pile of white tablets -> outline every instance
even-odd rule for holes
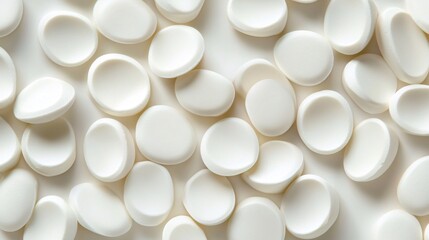
[[[8,233],[19,232],[15,239],[35,240],[110,239],[210,240],[215,239],[240,240],[328,239],[333,240],[429,240],[429,226],[424,232],[425,216],[429,216],[429,155],[427,151],[429,131],[429,86],[425,84],[429,70],[429,0],[423,0],[291,0],[98,0],[76,3],[53,4],[74,7],[58,8],[23,0],[0,0],[0,239],[12,239]],[[410,155],[402,146],[424,145],[419,156],[407,162],[397,163]],[[36,73],[26,74],[37,67],[23,65],[26,51],[40,57]],[[369,202],[378,204],[376,219],[358,213]],[[387,210],[381,198],[386,182],[394,185]],[[246,47],[270,54],[247,54]],[[240,59],[239,64],[229,65],[230,56]],[[360,232],[348,232],[349,227],[357,228]],[[25,18],[36,20],[36,27]],[[24,45],[34,39],[36,44]],[[359,229],[360,220],[366,227]],[[211,20],[220,23],[209,26]]]

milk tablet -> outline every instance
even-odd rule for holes
[[[20,143],[14,131],[8,123],[0,116],[0,145],[2,146],[0,149],[0,172],[4,172],[12,168],[18,163],[21,152],[21,148]]]
[[[172,21],[178,23],[186,23],[191,21],[195,19],[199,14],[204,4],[205,0],[184,0],[180,1],[170,0],[155,0],[156,6],[159,11],[163,16]]]
[[[2,81],[0,81],[0,109],[3,109],[7,107],[14,101],[16,93],[16,81],[17,83],[16,75],[16,71],[15,66],[10,56],[4,49],[0,47],[0,76],[2,77]],[[9,2],[15,2],[14,0]],[[0,12],[0,16],[2,15]],[[18,2],[20,1],[15,1]]]
[[[164,227],[162,234],[162,240],[208,240],[204,232],[190,217],[181,215],[183,216],[177,216],[169,220]]]
[[[399,209],[397,209],[388,212],[381,216],[376,223],[375,227],[374,240],[387,240],[385,239],[394,240],[405,240],[403,239],[423,240],[422,231],[419,221],[415,217],[404,211]]]
[[[24,10],[23,1],[21,0],[1,0],[0,3],[0,16],[2,16],[0,19],[0,37],[3,37],[8,35],[14,31],[19,25],[21,21],[23,14],[23,8]]]

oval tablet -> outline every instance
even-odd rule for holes
[[[190,158],[196,149],[197,142],[195,130],[187,118],[175,109],[171,107],[163,105],[156,105],[145,110],[138,120],[136,128],[136,143],[141,153],[150,160],[160,164],[171,165],[182,163]]]
[[[205,234],[201,228],[188,216],[176,216],[168,221],[163,230],[162,236],[162,240],[207,240]]]
[[[280,80],[267,79],[266,80],[262,80],[254,84],[246,96],[245,103],[246,110],[250,120],[254,127],[261,133],[266,136],[272,136],[270,137],[278,136],[286,132],[291,127],[295,120],[296,114],[296,101],[295,96]]]
[[[16,92],[16,70],[13,61],[8,53],[4,49],[0,47],[0,75],[2,79],[0,82],[0,109],[4,109],[12,103],[15,98]],[[13,0],[9,2],[14,2]],[[16,0],[16,2],[20,2],[18,1]],[[1,12],[0,16],[2,16]]]
[[[199,31],[192,27],[181,25],[172,25],[174,26],[169,26],[159,31],[153,39],[149,49],[148,58],[148,63],[153,73],[162,78],[175,78],[188,72],[194,68],[201,60],[204,54],[205,47],[204,40]]]
[[[23,8],[24,10],[23,1],[21,0],[0,0],[0,16],[2,16],[0,19],[0,37],[3,37],[8,35],[14,31],[19,25],[21,21],[23,14]]]
[[[17,168],[0,177],[0,213],[0,230],[8,232],[13,232],[22,228],[29,220],[32,214],[34,206],[36,202],[38,187],[37,179],[29,172],[23,169]]]
[[[183,107],[190,112],[200,116],[209,116],[207,117],[219,116],[226,112],[232,106],[235,96],[235,91],[233,83],[228,79],[217,73],[209,70],[197,69],[199,70],[194,70],[184,75],[177,78],[175,84],[175,94],[177,99],[182,106]]]
[[[429,126],[427,123],[429,120],[429,110],[427,107],[429,103],[429,86],[420,84],[414,85],[409,85],[402,88],[398,90],[391,100],[389,109],[392,119],[405,131],[410,134],[416,135],[425,136],[429,135]]]
[[[394,160],[397,152],[399,143],[397,137],[381,119],[371,118],[363,121],[356,126],[352,137],[344,153],[344,168],[348,177],[355,181],[362,182],[371,181],[381,176],[390,166]]]
[[[26,123],[37,124],[46,123],[54,120],[60,117],[70,109],[75,100],[75,90],[70,84],[64,81],[48,77],[44,77],[34,81],[25,87],[18,95],[14,107],[14,114],[16,118]]]
[[[74,12],[66,11],[55,11],[44,16],[39,25],[38,34],[40,44],[46,55],[54,62],[59,65],[66,67],[73,67],[78,66],[84,63],[92,57],[96,50],[98,45],[97,29],[92,25],[91,21],[82,15]]]
[[[88,88],[92,97],[100,108],[107,113],[116,116],[130,116],[142,111],[147,104],[150,97],[151,90],[149,77],[146,71],[142,65],[134,59],[128,56],[120,54],[106,54],[96,59],[92,64],[88,73]]]
[[[384,58],[398,78],[405,83],[414,84],[423,82],[429,71],[429,44],[425,35],[415,23],[408,13],[398,8],[390,8],[380,14],[377,25],[376,32],[377,40],[379,48]]]
[[[262,239],[279,240],[285,239],[285,230],[283,218],[279,209],[272,201],[266,198],[258,197],[251,197],[242,201],[237,207],[228,224],[227,236],[229,240],[258,240]]]
[[[397,194],[399,202],[403,208],[413,215],[420,216],[429,215],[429,180],[427,176],[429,169],[429,156],[425,156],[417,160],[411,164],[403,174],[397,188]]]
[[[231,24],[235,29],[245,34],[256,37],[266,37],[275,35],[281,33],[285,27],[288,13],[288,9],[285,0],[270,0],[266,1],[254,0],[229,0],[228,2],[227,11],[228,17]]]
[[[46,196],[39,200],[35,206],[33,214],[24,231],[23,240],[56,240],[60,239],[65,240],[74,240],[77,230],[77,221],[74,212],[64,200],[60,197],[50,195],[52,196]]]
[[[335,222],[338,216],[340,204],[338,195],[334,188],[331,187],[328,182],[319,176],[311,175],[303,175],[293,182],[286,191],[283,197],[281,207],[286,223],[287,230],[298,238],[307,239],[312,239],[320,236],[330,229]]]
[[[334,63],[334,57],[332,49],[328,41],[323,36],[310,31],[300,30],[287,33],[278,40],[274,48],[274,57],[277,65],[282,72],[292,81],[299,85],[306,86],[312,86],[317,85],[324,81],[330,74]]]
[[[167,217],[173,207],[174,199],[174,188],[172,179],[168,171],[165,167],[149,161],[137,162],[132,169],[125,182],[124,189],[124,199],[125,205],[131,217],[139,224],[145,226],[156,226],[162,223]]]
[[[230,118],[226,118],[215,123],[206,131],[202,139],[200,150],[202,159],[207,168],[211,171],[222,176],[232,176],[240,174],[248,170],[256,163],[259,152],[259,144],[257,136],[251,126],[243,120],[239,118],[232,117]]]
[[[429,240],[429,226],[428,228],[429,225],[429,224],[427,225],[426,226],[424,233],[424,240]]]
[[[8,123],[0,116],[0,146],[2,146],[0,149],[0,172],[4,172],[12,168],[18,163],[21,152],[21,147],[18,139],[14,131]]]
[[[221,224],[228,219],[235,207],[235,193],[229,181],[226,177],[216,175],[207,169],[203,169],[192,176],[187,182],[185,186],[185,190],[183,200],[183,204],[190,215],[198,222],[205,225],[210,226]]]
[[[374,54],[363,54],[348,62],[343,71],[342,80],[344,88],[353,101],[363,110],[371,114],[377,114],[388,110],[390,100],[396,91],[397,85],[397,78],[381,56]]]
[[[302,140],[309,149],[317,153],[326,155],[335,153],[341,150],[348,142],[352,134],[353,128],[353,113],[347,101],[337,92],[329,90],[324,90],[312,94],[306,97],[299,107],[297,117],[297,126],[298,132]]]
[[[100,235],[108,237],[118,237],[128,232],[132,225],[132,221],[127,212],[122,202],[112,191],[105,187],[91,183],[83,183],[75,186],[71,189],[69,196],[69,202],[70,206],[74,211],[79,224],[89,230]]]
[[[366,47],[373,34],[377,17],[377,9],[372,0],[353,0],[349,1],[337,0],[329,1],[329,4],[326,10],[324,21],[324,27],[325,33],[333,48],[339,52],[348,55],[353,55],[358,53]]]
[[[86,164],[92,175],[101,181],[108,182],[113,182],[121,179],[125,177],[131,169],[135,160],[135,150],[133,138],[128,129],[122,124],[116,120],[107,118],[102,118],[92,124],[86,133],[83,145],[83,150]]]
[[[424,0],[407,0],[406,2],[408,11],[415,22],[422,30],[429,34],[429,17],[427,13],[429,9],[429,2]]]
[[[206,0],[184,0],[180,1],[170,0],[155,0],[156,6],[159,11],[163,16],[172,21],[178,23],[185,23],[189,22],[193,20],[198,16],[205,1]]]
[[[419,221],[415,217],[404,211],[399,209],[398,209],[387,212],[383,215],[378,220],[375,227],[375,233],[374,240],[387,240],[385,239],[394,240],[403,240],[407,239],[418,240],[423,240],[422,234],[423,235],[421,227]]]
[[[281,141],[270,141],[265,143],[261,146],[258,160],[256,164],[248,171],[241,175],[245,182],[258,191],[266,193],[279,193],[285,190],[286,187],[296,178],[302,174],[304,167],[304,161],[302,151],[293,144]]]
[[[24,159],[31,168],[38,173],[45,176],[57,176],[67,171],[73,164],[76,158],[76,141],[74,131],[70,123],[64,119],[59,119],[48,123],[28,126],[24,131],[21,142]]]
[[[98,29],[104,36],[113,41],[125,44],[136,44],[145,41],[152,36],[156,29],[157,25],[157,19],[155,14],[151,9],[144,1],[132,0],[102,0],[96,2],[93,9],[93,18]]]

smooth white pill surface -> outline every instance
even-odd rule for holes
[[[367,45],[373,34],[377,17],[377,9],[372,0],[353,0],[349,1],[337,0],[329,1],[329,4],[326,10],[324,21],[324,28],[326,36],[329,40],[333,48],[339,52],[348,55],[353,55],[363,50]]]
[[[107,113],[116,116],[130,116],[142,111],[149,101],[151,90],[149,77],[143,66],[136,60],[128,56],[120,54],[106,54],[96,59],[92,64],[88,73],[88,88],[92,97],[100,108]]]
[[[37,203],[34,209],[33,214],[24,231],[23,240],[56,240],[60,239],[65,240],[74,240],[77,230],[77,221],[74,212],[64,200],[57,196],[50,195],[42,198]]]
[[[106,37],[115,42],[126,44],[136,44],[145,41],[152,36],[156,29],[157,25],[157,18],[155,14],[151,9],[144,1],[134,0],[100,0],[95,3],[93,10],[93,17],[98,30]]]
[[[295,120],[296,114],[296,102],[295,95],[291,92],[289,87],[285,85],[282,81],[270,79],[266,79],[255,83],[249,91],[245,99],[245,107],[250,120],[253,126],[261,133],[266,136],[272,136],[270,137],[278,136],[289,130]]]
[[[145,161],[136,163],[127,178],[124,187],[124,199],[125,205],[131,217],[139,224],[145,226],[156,226],[162,223],[167,217],[173,207],[174,199],[174,189],[172,179],[168,171],[165,167],[149,161]]]
[[[31,125],[26,128],[21,139],[22,152],[25,160],[30,167],[36,172],[45,176],[57,176],[67,171],[73,164],[76,158],[76,140],[73,128],[67,120],[61,118],[45,124]]]
[[[341,150],[348,142],[352,134],[353,128],[353,113],[347,101],[337,92],[330,90],[324,90],[312,94],[306,97],[299,107],[297,117],[297,127],[299,135],[306,146],[311,150],[317,153],[326,155],[335,153]]]
[[[184,0],[180,1],[170,0],[155,0],[156,6],[159,11],[163,16],[172,21],[178,23],[186,23],[191,21],[195,19],[199,14],[204,4],[205,0]]]
[[[394,240],[403,240],[407,239],[418,240],[423,240],[423,235],[422,230],[419,221],[415,217],[408,213],[400,209],[396,209],[388,212],[381,216],[376,223],[375,228],[375,233],[374,240],[387,240],[385,239]]]
[[[339,212],[340,204],[338,195],[335,189],[325,180],[317,175],[303,175],[293,182],[286,191],[283,197],[281,207],[285,220],[288,231],[298,238],[307,239],[312,239],[320,236],[330,229],[337,219]]]
[[[4,109],[8,106],[14,101],[16,93],[16,81],[17,83],[16,75],[16,71],[14,63],[10,56],[4,49],[0,47],[0,76],[3,78],[0,82],[0,109]],[[2,16],[1,12],[0,16]],[[0,4],[1,7],[1,1]]]
[[[121,179],[125,177],[131,169],[135,160],[135,148],[133,138],[130,132],[123,124],[116,120],[107,118],[102,118],[93,123],[88,130],[84,138],[83,149],[85,161],[88,168],[91,174],[98,179],[105,182],[113,182]]]
[[[204,54],[205,46],[203,37],[199,31],[192,27],[181,25],[172,25],[174,26],[169,26],[159,31],[153,39],[149,49],[148,58],[148,63],[153,73],[162,78],[175,78],[188,72],[194,68],[201,60]]]
[[[287,21],[288,9],[285,1],[281,0],[268,0],[264,1],[256,0],[229,0],[227,8],[227,12],[230,23],[235,29],[245,34],[256,37],[266,37],[275,35],[281,33],[285,27]]]
[[[199,70],[194,70],[184,75],[177,78],[175,84],[175,95],[181,106],[190,112],[200,116],[207,116],[211,117],[215,116],[219,116],[226,112],[231,106],[235,97],[235,90],[232,81],[217,73],[209,70],[197,69]]]
[[[406,2],[408,11],[413,19],[420,28],[427,33],[429,33],[429,15],[427,14],[429,10],[429,2],[425,0],[407,0]]]
[[[241,201],[235,210],[228,224],[227,236],[229,240],[258,240],[262,239],[279,240],[283,240],[285,237],[285,229],[283,217],[277,205],[267,198],[257,197],[251,197]]]
[[[75,91],[73,86],[66,82],[58,79],[48,77],[44,77],[34,81],[25,87],[18,95],[14,107],[14,114],[16,118],[26,123],[37,124],[46,123],[54,120],[60,117],[70,109],[75,100]]]
[[[429,224],[428,223],[428,225],[427,225],[426,225],[424,233],[424,240],[429,240],[429,226],[428,228]]]
[[[248,170],[256,163],[259,152],[259,141],[252,127],[245,121],[239,118],[232,117],[230,118],[226,118],[215,123],[206,131],[202,139],[200,150],[202,159],[207,168],[214,173],[223,176],[232,176],[240,174]]]
[[[132,221],[127,212],[124,205],[118,197],[109,189],[100,185],[89,183],[84,183],[74,186],[71,190],[69,196],[69,202],[70,206],[73,210],[80,225],[89,230],[100,235],[108,237],[118,237],[128,232],[132,225]]]
[[[0,230],[8,232],[13,232],[22,228],[29,220],[32,214],[37,197],[38,185],[36,178],[29,172],[18,168],[11,171],[7,174],[0,177],[0,213]]]
[[[293,31],[286,34],[278,40],[274,48],[274,57],[277,65],[282,72],[292,81],[299,85],[306,86],[313,86],[321,83],[328,77],[332,70],[334,62],[334,57],[332,49],[328,41],[322,36],[314,32],[303,30]]]
[[[429,86],[425,85],[415,84],[417,85],[409,85],[402,88],[398,90],[392,98],[390,104],[389,108],[390,114],[392,118],[402,129],[410,134],[416,135],[425,136],[429,135],[429,125],[427,124],[429,120],[429,111],[428,107],[429,101]]]
[[[177,216],[169,220],[164,227],[162,234],[162,240],[208,240],[204,232],[190,217],[181,215],[183,216]]]
[[[14,31],[19,25],[21,21],[23,14],[23,8],[24,10],[23,1],[21,0],[0,0],[0,16],[2,16],[0,19],[0,37],[3,37],[8,35]]]
[[[408,13],[398,8],[389,8],[379,15],[376,31],[376,35],[379,48],[384,58],[398,78],[405,83],[414,84],[423,82],[429,71],[429,44],[425,35],[415,23]]]
[[[46,55],[54,62],[59,65],[66,67],[73,67],[78,66],[84,63],[92,57],[96,50],[98,45],[98,40],[97,31],[89,19],[75,12],[63,11],[55,11],[57,12],[52,12],[43,17],[39,25],[38,34],[40,44]]]
[[[355,181],[362,182],[370,181],[378,178],[387,170],[395,159],[399,143],[397,136],[392,132],[384,122],[379,119],[371,118],[363,121],[356,126],[349,144],[346,148],[344,154],[344,168],[348,177]]]
[[[425,156],[417,160],[411,164],[403,174],[397,188],[397,194],[399,202],[403,208],[413,215],[420,216],[429,215],[429,180],[428,176],[429,166],[429,156]]]
[[[229,181],[226,177],[216,175],[207,169],[203,169],[198,172],[188,180],[185,186],[185,191],[183,199],[183,204],[190,215],[198,222],[205,225],[210,226],[221,224],[228,219],[235,207],[235,193]]]
[[[188,119],[182,114],[175,109],[171,107],[163,105],[156,105],[145,110],[138,120],[136,128],[136,143],[141,153],[150,160],[160,164],[171,165],[182,163],[190,158],[196,149],[197,142],[195,130]]]
[[[12,168],[18,163],[21,152],[21,148],[20,143],[14,131],[8,123],[0,116],[0,146],[2,146],[0,149],[0,172],[4,172]]]
[[[304,162],[303,155],[300,149],[293,144],[286,142],[273,140],[265,143],[261,146],[258,160],[256,164],[248,171],[242,174],[244,181],[257,190],[266,193],[279,193],[285,190],[286,187],[296,178],[302,174],[304,167]]]
[[[344,88],[353,101],[363,110],[371,114],[381,113],[388,110],[390,100],[396,91],[397,85],[397,78],[381,56],[374,54],[363,54],[348,62],[343,71],[342,80]]]

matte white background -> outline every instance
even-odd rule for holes
[[[128,45],[117,44],[99,35],[99,47],[95,55],[84,65],[72,68],[61,67],[52,62],[46,57],[38,43],[37,34],[38,23],[45,13],[56,10],[69,10],[78,12],[90,18],[95,0],[24,0],[25,9],[23,19],[18,29],[8,36],[0,39],[0,44],[12,57],[16,65],[18,80],[18,91],[37,78],[48,76],[60,78],[72,84],[77,89],[77,100],[66,116],[73,126],[76,134],[78,155],[75,163],[69,171],[57,177],[44,177],[34,173],[39,182],[39,198],[48,195],[58,195],[66,199],[70,190],[74,185],[85,182],[98,182],[90,174],[83,159],[82,144],[84,136],[91,123],[102,117],[111,117],[97,109],[90,98],[86,85],[87,73],[90,65],[98,56],[108,53],[123,53],[135,58],[147,69],[151,79],[152,93],[149,105],[164,104],[178,108],[190,118],[197,129],[199,141],[207,128],[221,118],[205,118],[192,115],[180,107],[174,95],[174,79],[161,79],[154,76],[150,71],[147,64],[148,47],[151,39],[142,44]],[[355,183],[345,175],[342,162],[343,152],[328,156],[324,156],[313,153],[304,146],[297,133],[295,123],[288,132],[278,138],[295,144],[304,151],[305,165],[304,173],[316,174],[328,180],[339,192],[341,200],[341,206],[338,220],[328,232],[317,239],[322,240],[362,240],[371,239],[375,221],[384,213],[392,209],[400,208],[396,195],[396,188],[403,171],[416,159],[429,154],[429,138],[412,136],[404,133],[392,122],[388,112],[377,115],[369,115],[360,110],[345,93],[341,84],[341,74],[345,65],[352,57],[335,53],[335,64],[332,74],[323,84],[315,87],[300,87],[294,85],[299,104],[307,95],[322,89],[333,89],[339,91],[347,99],[354,111],[354,125],[369,117],[378,117],[385,121],[400,137],[400,147],[396,158],[390,169],[379,179],[369,183]],[[237,68],[246,61],[259,57],[273,61],[272,49],[277,39],[282,35],[266,38],[254,38],[235,31],[229,24],[226,13],[227,0],[207,0],[199,17],[189,24],[199,30],[205,38],[206,50],[203,60],[199,67],[215,71],[231,79]],[[301,4],[288,0],[289,14],[287,25],[284,32],[305,29],[323,34],[323,19],[328,0],[321,0],[312,4]],[[175,204],[169,218],[186,213],[181,201],[185,182],[203,166],[198,148],[193,157],[183,164],[167,167],[173,177],[175,185]],[[132,240],[141,239],[160,239],[165,222],[158,227],[142,227],[135,223],[129,233],[116,239]],[[250,196],[265,196],[279,204],[282,195],[266,195],[252,189],[238,176],[229,178],[235,190],[238,202]],[[210,240],[219,240],[226,239],[226,224],[213,227],[202,227]],[[13,127],[20,139],[25,126],[13,117],[12,108],[8,108],[0,113]],[[248,120],[244,110],[243,100],[238,95],[233,106],[224,116],[238,116]],[[79,226],[76,239],[89,239],[93,240],[112,239],[99,236]],[[402,0],[375,0],[380,11],[391,6],[405,7]],[[158,13],[152,0],[145,0],[158,15],[158,30],[173,23],[168,21]],[[115,118],[128,126],[134,135],[135,125],[140,114],[127,118]],[[0,240],[22,239],[23,230],[13,233],[0,232]],[[106,185],[122,198],[124,180]],[[363,52],[379,53],[374,36],[369,45]],[[22,157],[17,167],[29,169]],[[420,218],[422,226],[426,226],[429,218]],[[258,135],[261,144],[270,139]],[[146,160],[138,152],[137,161]],[[286,239],[296,239],[288,233]],[[405,85],[399,82],[399,87]]]

